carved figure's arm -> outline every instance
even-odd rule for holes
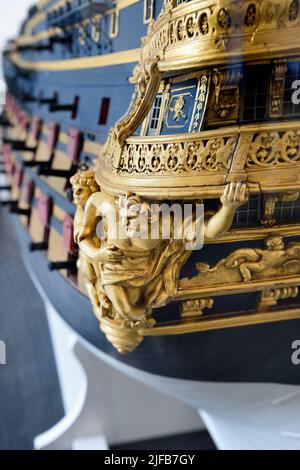
[[[247,191],[247,187],[245,183],[231,183],[226,186],[223,196],[221,198],[222,207],[208,222],[205,227],[205,237],[211,239],[215,239],[220,237],[230,230],[237,208],[246,203],[248,199]]]
[[[112,245],[100,248],[100,243],[95,243],[95,237],[97,237],[96,231],[97,223],[100,215],[100,208],[103,203],[103,196],[100,191],[91,195],[85,206],[84,211],[81,230],[78,236],[78,243],[80,248],[84,254],[95,262],[121,262],[123,255],[121,252]]]
[[[91,195],[87,201],[84,210],[81,225],[81,229],[78,235],[78,242],[81,242],[85,238],[91,235],[96,229],[98,219],[98,215],[97,206],[99,206],[100,201],[102,198],[100,191]]]

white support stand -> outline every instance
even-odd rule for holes
[[[127,377],[127,367],[118,371],[105,361],[108,357],[89,345],[66,324],[44,296],[44,300],[52,339],[65,411],[65,417],[52,428],[34,439],[34,448],[38,450],[45,449],[49,450],[66,449],[82,450],[86,449],[103,450],[108,449],[108,443],[113,444],[149,439],[166,435],[195,431],[201,429],[202,424],[196,411],[177,400]]]
[[[66,417],[53,428],[35,439],[35,449],[66,449],[104,448],[108,443],[126,442],[163,435],[199,430],[204,422],[217,447],[223,450],[300,450],[300,387],[270,384],[242,384],[206,383],[168,378],[146,373],[125,365],[102,353],[77,336],[64,322],[50,304],[46,304],[49,321],[58,367],[66,412]],[[116,369],[135,380],[127,383],[124,376],[120,387],[120,375],[114,370]],[[153,395],[154,391],[144,386],[146,384],[157,390],[168,394],[169,398],[161,394]],[[137,425],[133,420],[134,413],[146,419]],[[196,419],[191,409],[198,410],[201,421]],[[191,407],[187,408],[180,401]]]
[[[197,410],[218,449],[223,450],[300,450],[300,387],[279,384],[241,383],[232,384],[200,382],[194,381],[173,379],[146,373],[121,364],[98,351],[94,351],[104,360],[117,369],[121,370],[129,376],[139,381],[174,397]]]
[[[208,411],[199,410],[200,415],[211,435],[217,447],[222,450],[300,450],[300,394],[299,387],[295,387],[295,390],[282,390],[280,394],[274,398],[270,392],[270,399],[247,404],[247,393],[245,396],[245,401],[244,406],[234,409],[234,400],[232,406],[224,409],[211,409]]]
[[[104,450],[108,448],[107,441],[103,433],[103,418],[99,404],[101,397],[97,395],[96,390],[101,390],[101,368],[98,360],[91,361],[91,354],[81,345],[77,336],[63,321],[58,315],[49,302],[45,303],[60,382],[62,395],[66,416],[55,426],[48,431],[35,438],[34,443],[34,449],[70,449],[83,450],[87,448],[94,450]],[[89,386],[88,376],[93,377],[93,386]]]

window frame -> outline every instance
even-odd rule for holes
[[[166,86],[165,82],[162,82],[153,101],[151,108],[142,126],[140,135],[143,136],[148,136],[149,131],[152,112],[155,101],[158,95],[162,94],[162,98],[158,120],[158,124],[156,129],[156,133],[151,136],[154,137],[160,135],[166,103],[167,101],[168,94],[166,91]]]
[[[248,199],[247,203],[242,206],[240,206],[237,210],[234,218],[232,227],[236,230],[241,228],[250,227],[257,227],[262,217],[262,206],[263,208],[262,194],[255,194]],[[247,221],[244,223],[239,221],[239,215],[242,213],[247,215]],[[249,206],[254,199],[255,197],[257,200],[257,209],[250,209]],[[250,213],[254,213],[255,211],[257,215],[256,221],[250,222],[249,221],[250,216],[249,218]],[[241,209],[246,206],[249,208],[243,210]]]
[[[116,8],[110,12],[110,16],[109,33],[109,37],[113,39],[114,38],[116,38],[119,34],[119,9]]]
[[[153,20],[154,16],[154,0],[144,0],[143,15],[143,20],[144,24],[148,24],[149,23]],[[148,18],[147,14],[148,16],[148,9],[150,9],[150,13]]]
[[[256,117],[250,120],[245,118],[245,110],[251,109],[255,109],[255,117],[256,115],[257,107],[250,108],[245,106],[247,94],[246,93],[246,76],[244,71],[243,84],[241,90],[241,99],[240,114],[239,121],[241,125],[248,125],[254,123],[265,122],[270,119],[269,114],[269,108],[271,89],[271,77],[272,65],[270,61],[265,62],[257,64],[258,63],[251,63],[247,64],[248,68],[250,69],[256,66],[264,66],[270,68],[270,73],[266,81],[268,85],[265,95],[266,95],[265,117],[260,119]],[[259,93],[256,90],[255,95],[257,101]]]

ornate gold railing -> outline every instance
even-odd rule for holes
[[[244,59],[255,54],[256,60],[259,55],[265,56],[269,55],[274,57],[274,53],[285,50],[290,53],[294,49],[300,50],[295,35],[295,29],[299,28],[300,10],[298,0],[275,0],[271,2],[267,0],[256,0],[239,2],[232,0],[225,0],[221,2],[214,0],[197,0],[181,4],[176,7],[174,1],[167,0],[163,11],[151,30],[143,52],[143,57],[151,57],[160,56],[161,60],[160,69],[165,70],[182,68],[186,66],[215,63],[221,61],[229,56],[238,57],[242,52]],[[273,34],[280,30],[280,44]]]
[[[237,136],[215,137],[214,138],[191,140],[167,142],[141,143],[127,142],[124,147],[119,170],[119,174],[132,174],[159,175],[192,173],[193,174],[204,172],[227,172],[230,167],[237,141]]]
[[[255,126],[251,125],[201,132],[197,134],[183,134],[168,136],[147,137],[143,136],[128,138],[122,147],[121,155],[116,164],[113,152],[107,152],[100,179],[111,184],[115,188],[123,189],[127,186],[135,186],[143,195],[150,194],[154,187],[158,189],[157,197],[163,198],[166,191],[173,197],[193,197],[197,187],[199,191],[198,195],[212,197],[220,195],[226,182],[236,179],[248,181],[252,193],[277,191],[293,191],[298,190],[300,182],[300,122],[271,123]]]

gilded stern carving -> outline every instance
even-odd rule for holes
[[[300,242],[285,240],[300,233],[296,217],[300,214],[299,188],[300,176],[300,129],[298,105],[289,103],[288,88],[292,73],[297,76],[299,47],[297,39],[300,26],[299,2],[274,0],[239,1],[235,0],[178,2],[166,0],[160,14],[150,21],[147,36],[142,40],[141,59],[134,69],[130,81],[136,87],[127,113],[112,128],[99,156],[98,167],[95,172],[80,173],[72,179],[77,209],[75,220],[75,238],[80,250],[80,268],[101,329],[119,352],[126,353],[134,350],[146,336],[184,333],[219,327],[251,324],[294,317],[295,310],[289,309],[290,302],[296,302],[300,283]],[[151,212],[153,201],[169,206],[176,202],[182,209],[186,202],[194,204],[190,222],[197,233],[199,218],[194,208],[199,202],[205,206],[202,221],[204,248],[186,266],[187,271],[196,265],[199,274],[193,277],[181,277],[182,269],[191,255],[186,243],[192,241],[184,232],[177,238],[175,218],[158,217],[158,231],[156,235],[136,236],[142,229],[139,215],[144,214],[143,225],[149,229],[155,218]],[[173,316],[169,322],[164,322],[159,309],[172,302]],[[252,305],[245,308],[242,295],[256,293]],[[169,237],[163,237],[163,228],[169,223]],[[215,258],[213,246],[219,254],[224,246],[225,255]],[[226,304],[240,308],[228,314]],[[239,299],[227,302],[227,297],[239,294]],[[123,218],[124,200],[129,217]],[[274,312],[283,305],[282,316]],[[289,214],[293,215],[295,222],[289,222]],[[215,262],[205,263],[212,255]],[[221,303],[224,313],[218,314]],[[295,312],[300,317],[300,305]]]

